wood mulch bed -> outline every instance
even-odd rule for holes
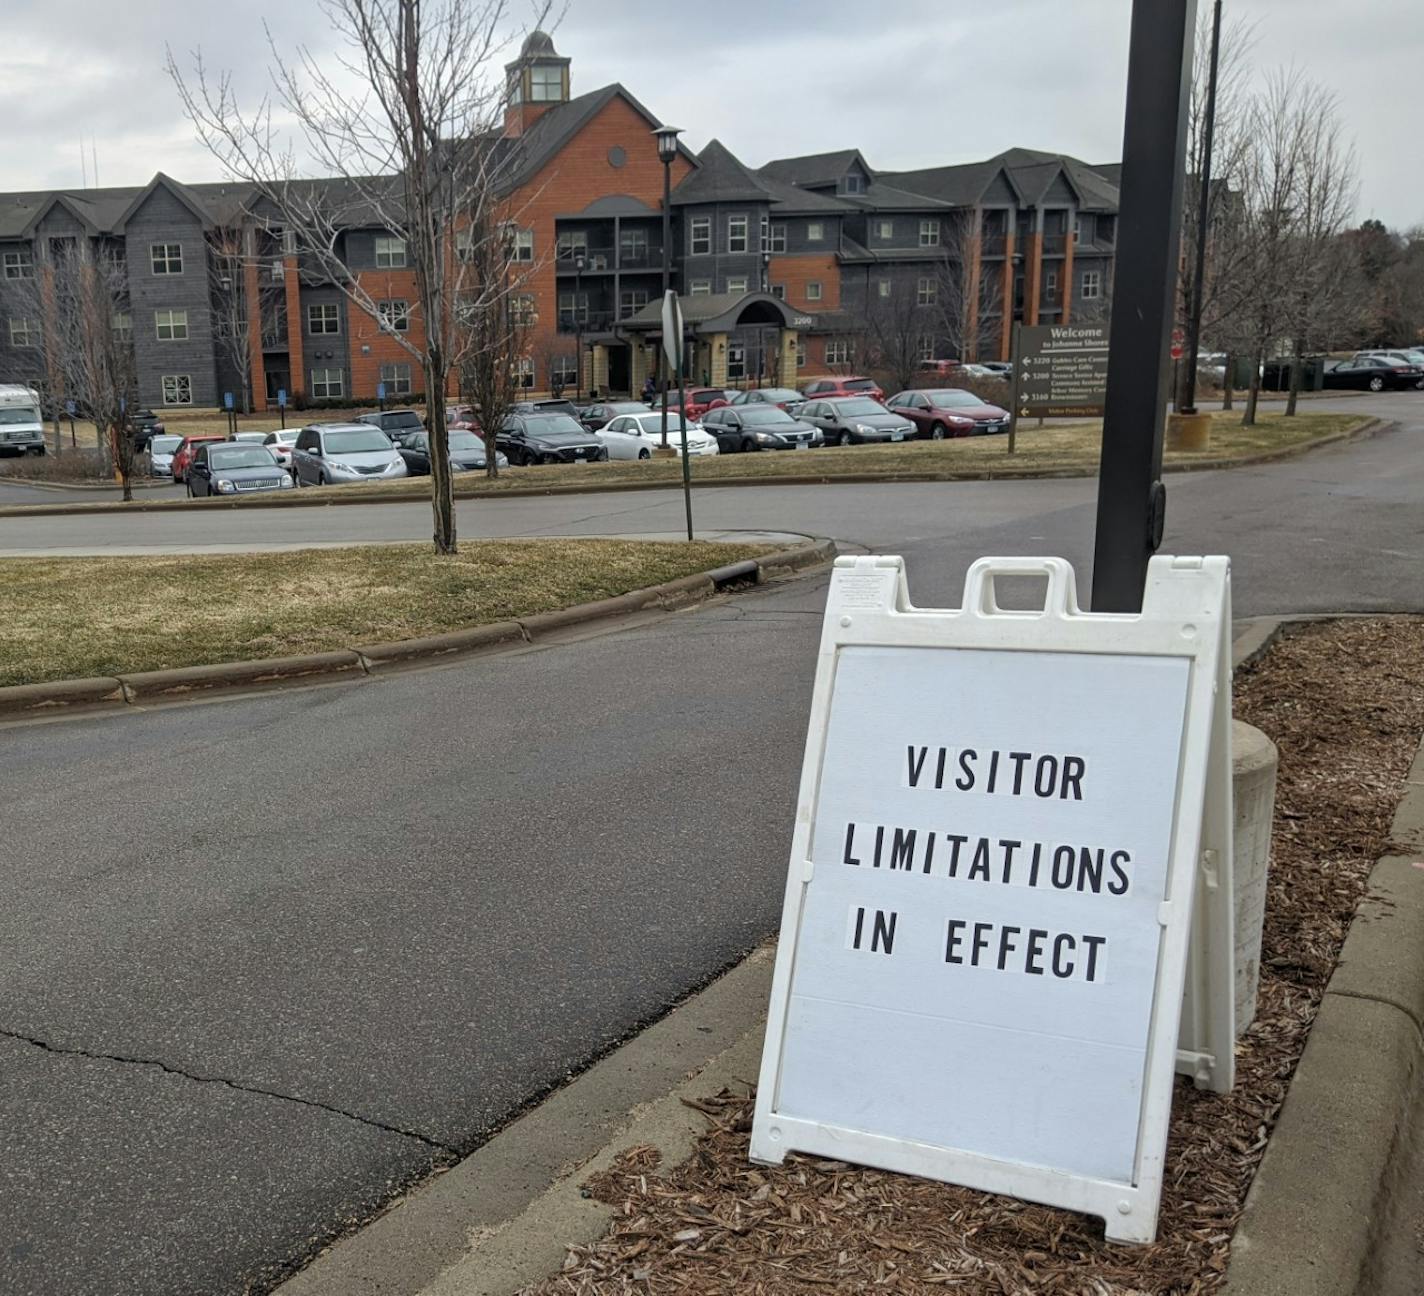
[[[1424,727],[1424,619],[1384,618],[1323,623],[1292,633],[1236,683],[1236,714],[1274,738],[1281,755],[1257,1018],[1239,1047],[1237,1088],[1228,1096],[1200,1093],[1180,1078],[1174,1097],[1158,1242],[1145,1248],[1106,1243],[1099,1220],[996,1196],[801,1155],[776,1168],[752,1166],[746,1158],[753,1103],[748,1091],[722,1093],[699,1104],[710,1124],[691,1159],[658,1174],[654,1149],[634,1149],[587,1186],[592,1195],[616,1207],[620,1214],[604,1241],[571,1250],[562,1272],[527,1290],[530,1296],[627,1293],[795,1293],[876,1290],[910,1293],[1058,1293],[1064,1296],[1203,1296],[1223,1283],[1232,1233],[1372,864],[1388,851],[1391,819]]]

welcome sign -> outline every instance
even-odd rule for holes
[[[792,1148],[897,1169],[1103,1214],[1111,1237],[1147,1241],[1153,1236],[1216,700],[1227,586],[1226,560],[1156,560],[1142,618],[1078,613],[1071,569],[1059,559],[984,560],[971,570],[964,609],[930,613],[910,606],[900,559],[841,559],[830,591],[752,1145],[753,1159],[778,1161]],[[1031,572],[1048,578],[1048,604],[1035,614],[1000,611],[993,595],[997,577]]]

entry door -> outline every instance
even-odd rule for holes
[[[609,393],[627,394],[630,390],[630,352],[627,345],[609,347],[608,358],[608,381]]]
[[[276,402],[278,390],[291,390],[289,374],[286,370],[278,370],[268,369],[265,374],[266,390],[266,397],[269,402]]]

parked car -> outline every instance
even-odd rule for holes
[[[164,434],[166,428],[159,416],[149,409],[140,409],[133,412],[130,417],[130,423],[133,429],[133,441],[135,452],[141,452],[146,449],[152,437]]]
[[[181,435],[165,433],[151,437],[148,446],[150,462],[150,474],[155,477],[162,476],[172,477],[174,455],[185,439]]]
[[[406,477],[408,472],[404,461],[386,433],[377,427],[356,422],[308,425],[299,431],[292,450],[293,473],[298,486],[336,484],[373,480],[386,480]]]
[[[262,444],[271,451],[281,466],[288,471],[292,471],[292,449],[300,429],[281,429],[265,434]]]
[[[810,400],[799,411],[799,419],[821,429],[825,443],[846,446],[857,444],[904,441],[915,437],[916,425],[903,414],[891,412],[880,401],[861,396]]]
[[[702,420],[702,427],[717,439],[720,454],[782,449],[804,449],[822,445],[824,441],[820,430],[813,425],[795,418],[775,405],[754,405],[749,406],[727,406],[712,410]]]
[[[709,410],[727,405],[736,393],[730,390],[706,387],[697,387],[685,389],[685,411],[688,417],[696,422]],[[677,408],[678,396],[676,390],[670,390],[668,394],[669,408]]]
[[[223,442],[198,446],[187,472],[187,493],[190,498],[292,488],[290,475],[283,471],[270,451],[260,445]]]
[[[483,438],[468,429],[450,429],[448,433],[449,449],[448,457],[453,472],[484,470],[487,466],[487,454]],[[428,475],[430,471],[429,433],[422,429],[408,432],[397,442],[397,448],[411,475]],[[502,453],[496,452],[496,466],[507,467],[510,460]]]
[[[794,415],[805,402],[805,398],[801,393],[789,388],[766,387],[739,391],[730,403],[737,407],[763,405],[774,406]]]
[[[446,424],[448,430],[468,430],[477,432],[481,431],[481,424],[477,407],[470,405],[446,407]]]
[[[891,397],[887,403],[889,409],[903,414],[915,423],[918,437],[938,440],[950,437],[1008,431],[1010,417],[1008,411],[986,403],[969,391],[956,388],[940,389],[918,389],[903,391]]]
[[[653,450],[661,445],[662,415],[660,411],[622,414],[594,433],[606,448],[610,459],[651,459]],[[699,423],[687,420],[687,447],[689,456],[714,455],[720,452],[717,439]],[[676,455],[682,453],[682,421],[677,411],[672,411],[667,418],[667,443]]]
[[[522,410],[509,414],[497,434],[497,447],[507,455],[510,462],[519,465],[589,462],[608,459],[608,451],[601,441],[586,429],[570,414],[559,412],[537,412]]]
[[[563,398],[549,398],[551,399],[521,401],[513,403],[510,407],[510,413],[527,414],[531,413],[544,414],[561,413],[577,419],[579,408],[573,402]]]
[[[952,375],[957,373],[962,366],[962,362],[956,358],[936,359],[922,361],[919,366],[920,371],[945,375]]]
[[[1009,380],[1012,376],[1012,363],[1005,361],[981,361],[978,366],[1005,380]]]
[[[171,462],[171,470],[175,483],[184,482],[187,469],[197,448],[206,443],[226,441],[226,437],[224,433],[192,434],[183,438],[181,444],[174,453]]]
[[[808,399],[828,399],[843,396],[860,396],[883,402],[886,393],[872,378],[861,376],[842,377],[834,376],[814,379],[802,385],[801,392]]]
[[[391,410],[362,414],[357,417],[356,422],[376,427],[385,432],[393,441],[406,432],[419,430],[425,427],[422,418],[415,410],[405,409],[403,410]]]
[[[592,432],[602,428],[620,415],[646,413],[651,407],[642,401],[631,401],[599,402],[584,406],[579,409],[577,417],[586,430]]]
[[[1358,359],[1346,360],[1327,368],[1323,376],[1323,386],[1328,389],[1357,389],[1377,392],[1388,389],[1403,389],[1416,387],[1424,376],[1419,367],[1377,357],[1366,356]]]
[[[1382,359],[1389,362],[1413,367],[1420,371],[1421,379],[1414,385],[1424,388],[1424,350],[1408,348],[1386,350],[1376,349],[1359,352],[1352,358],[1357,361],[1370,358]]]

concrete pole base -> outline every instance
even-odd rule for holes
[[[1267,872],[1272,830],[1278,754],[1274,743],[1261,731],[1241,721],[1233,720],[1232,742],[1234,819],[1233,840],[1233,870],[1235,909],[1235,1021],[1238,1037],[1249,1027],[1255,1016],[1260,976],[1260,955],[1266,895]]]
[[[1209,449],[1211,418],[1209,414],[1173,414],[1168,416],[1166,440],[1167,449],[1186,451],[1197,451]]]
[[[652,450],[652,457],[656,459],[673,459],[677,457],[677,453],[670,445],[666,447],[657,444]]]

